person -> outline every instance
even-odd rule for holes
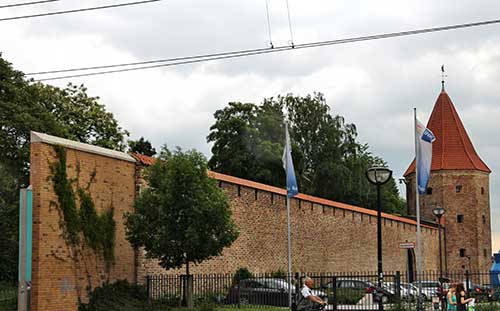
[[[468,298],[467,300],[465,290],[463,283],[459,282],[456,286],[456,293],[457,307],[457,311],[466,311],[467,308],[466,307],[467,303],[473,301],[473,298]]]
[[[456,283],[452,283],[450,287],[447,294],[447,310],[450,311],[457,311],[457,307],[456,288]]]
[[[313,281],[310,277],[306,277],[304,280],[304,285],[301,290],[300,292],[299,299],[297,305],[297,310],[300,311],[309,311],[313,310],[314,306],[314,304],[326,305],[326,302],[324,301],[319,297],[313,294],[311,289],[313,285]]]

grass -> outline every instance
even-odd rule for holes
[[[17,287],[0,285],[0,311],[13,311],[17,309]]]

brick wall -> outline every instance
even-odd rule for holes
[[[464,170],[442,170],[431,173],[429,188],[432,188],[432,194],[422,195],[420,199],[421,214],[423,218],[433,219],[432,209],[437,206],[445,208],[444,224],[446,228],[446,249],[447,265],[449,270],[474,270],[487,271],[491,265],[491,233],[489,191],[489,174],[480,171]],[[411,186],[410,193],[410,211],[415,215],[415,189]],[[414,183],[414,173],[407,178],[412,186]],[[460,257],[460,249],[465,249],[465,257]],[[463,223],[458,222],[458,215],[463,215]],[[461,186],[461,192],[456,191],[456,186]]]
[[[90,184],[90,192],[98,213],[113,206],[116,225],[115,263],[107,273],[103,260],[97,257],[91,249],[84,247],[69,247],[63,238],[60,223],[61,219],[59,209],[52,202],[57,202],[57,197],[54,192],[51,177],[50,164],[57,160],[56,154],[52,146],[44,143],[31,143],[31,170],[30,175],[33,192],[33,275],[32,310],[38,311],[53,310],[77,310],[78,298],[85,300],[87,286],[96,287],[104,282],[119,279],[134,281],[134,252],[125,238],[125,233],[122,219],[125,212],[132,211],[135,196],[134,163],[88,153],[67,148],[67,169],[69,178],[76,178],[76,166],[80,165],[79,183],[86,186],[89,181],[91,172],[96,171],[95,182]]]
[[[294,271],[309,272],[331,272],[376,271],[376,217],[362,213],[320,205],[303,200],[292,199],[291,208],[292,240],[292,265]],[[190,273],[231,273],[242,267],[247,267],[254,273],[271,272],[279,269],[287,271],[287,228],[285,196],[228,183],[222,181],[221,185],[225,190],[230,199],[234,219],[240,231],[240,236],[231,247],[224,250],[223,255],[197,265],[190,266]],[[393,270],[406,271],[407,259],[407,251],[399,248],[399,242],[416,241],[416,225],[388,219],[384,219],[382,228],[383,234],[383,267],[385,271]],[[436,229],[424,227],[422,233],[424,265],[424,270],[436,270],[438,266],[438,233]],[[159,267],[154,259],[146,259],[142,251],[139,261],[138,282],[144,282],[146,274],[167,273],[184,273],[184,269],[173,269],[166,271]]]

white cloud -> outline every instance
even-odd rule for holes
[[[317,91],[324,92],[333,113],[344,115],[346,120],[357,125],[361,141],[369,144],[374,153],[386,159],[397,175],[401,175],[413,156],[413,147],[411,139],[412,108],[417,106],[421,120],[427,121],[440,89],[440,65],[445,63],[448,75],[446,87],[479,154],[492,170],[491,183],[492,228],[495,233],[494,243],[500,243],[500,178],[497,173],[500,167],[500,140],[494,139],[500,131],[500,94],[497,90],[500,83],[500,52],[499,24],[478,28],[280,53],[209,63],[76,79],[71,81],[86,84],[91,95],[99,95],[108,109],[113,112],[123,127],[131,131],[133,137],[143,136],[152,140],[156,147],[166,142],[170,147],[197,148],[208,154],[210,147],[205,140],[215,110],[223,107],[229,101],[259,101],[263,98],[289,92],[305,94]],[[155,59],[242,49],[266,47],[268,42],[265,1],[234,0],[188,1],[165,1],[139,6],[2,23],[0,30],[0,49],[6,59],[25,72]],[[295,44],[299,43],[499,18],[500,2],[458,0],[430,1],[352,1],[290,0],[290,4]],[[274,45],[286,45],[290,38],[284,2],[269,0]],[[1,17],[20,15],[79,7],[74,3],[62,3],[3,10]],[[86,1],[85,6],[115,3],[110,1]],[[56,81],[55,85],[64,85],[67,81]]]

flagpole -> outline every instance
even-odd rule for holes
[[[289,291],[288,289],[289,295],[288,299],[289,301],[289,308],[293,307],[292,306],[292,286],[291,282],[292,278],[291,265],[291,233],[290,212],[290,199],[288,195],[287,195],[286,199],[287,211],[287,219],[288,247],[288,275]]]
[[[419,154],[417,136],[417,123],[416,108],[414,108],[414,128],[415,150],[415,173],[416,207],[417,229],[417,246],[416,244],[417,252],[417,276],[416,276],[418,284],[417,310],[420,311],[422,310],[422,286],[421,282],[422,264],[421,234],[420,215],[419,197],[418,180],[418,156]]]
[[[292,304],[292,286],[291,282],[292,278],[291,265],[291,232],[290,209],[290,198],[288,194],[288,188],[287,191],[286,197],[287,219],[287,269],[289,289],[288,292],[288,305],[291,310]],[[288,126],[288,122],[289,121],[285,120],[285,148],[287,155],[291,151],[287,149],[291,146],[288,146],[289,139]],[[285,161],[285,172],[288,172],[288,161]]]

